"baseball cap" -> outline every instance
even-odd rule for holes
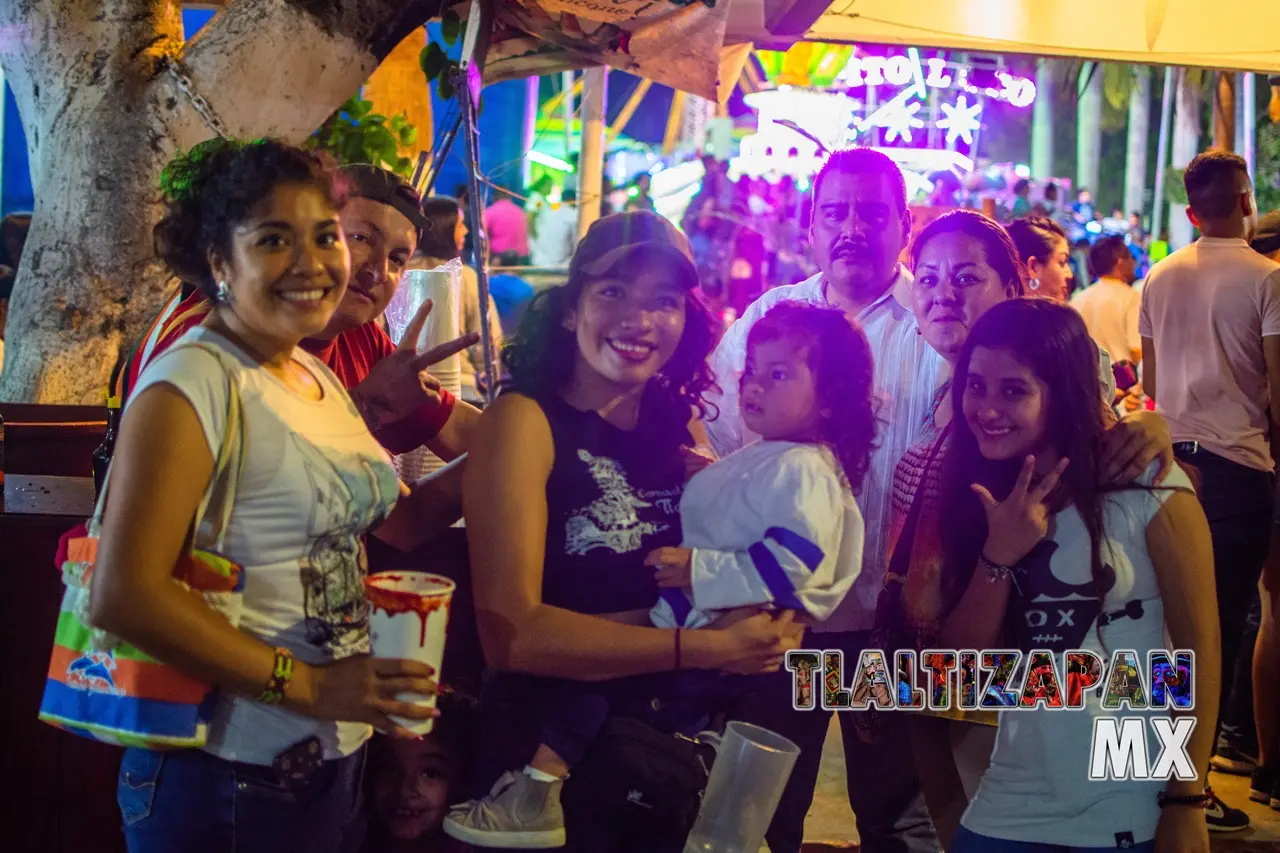
[[[421,196],[409,183],[390,171],[370,164],[353,164],[341,168],[341,173],[351,184],[351,195],[388,205],[394,208],[409,220],[417,232],[419,244],[422,240],[427,224],[422,208]]]
[[[630,211],[604,217],[593,223],[578,245],[570,264],[570,277],[604,275],[614,270],[634,254],[642,251],[666,255],[688,274],[689,286],[697,285],[697,273],[690,244],[685,236],[667,219],[649,211]]]
[[[1268,255],[1280,249],[1280,208],[1266,214],[1259,219],[1255,236],[1251,244],[1252,248],[1261,254]]]

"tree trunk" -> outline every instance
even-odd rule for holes
[[[1147,184],[1147,157],[1151,110],[1151,69],[1146,66],[1139,66],[1134,69],[1134,84],[1130,96],[1128,121],[1124,210],[1126,215],[1136,212],[1145,212],[1144,195]]]
[[[1099,193],[1102,105],[1103,93],[1103,72],[1098,63],[1086,63],[1081,70],[1078,88],[1077,117],[1077,150],[1076,191],[1087,189],[1091,191],[1096,201]]]
[[[1213,113],[1214,121],[1213,147],[1225,151],[1233,151],[1235,146],[1235,123],[1236,117],[1235,94],[1235,74],[1230,72],[1217,72]]]
[[[1198,152],[1201,128],[1202,84],[1199,74],[1182,67],[1177,73],[1177,88],[1171,163],[1174,168],[1184,169]],[[1171,204],[1169,218],[1170,249],[1177,249],[1192,242],[1194,229],[1186,214],[1185,205]]]
[[[132,343],[161,300],[171,279],[153,254],[151,230],[159,215],[156,187],[162,166],[176,153],[216,134],[165,70],[167,58],[174,57],[230,135],[247,137],[274,136],[300,142],[359,86],[380,61],[408,32],[438,10],[439,0],[235,0],[183,47],[179,0],[5,0],[0,5],[0,32],[15,33],[0,53],[27,135],[36,205],[9,312],[4,370],[0,377],[0,400],[47,403],[100,404],[119,349]]]
[[[1038,95],[1033,108],[1031,170],[1033,178],[1043,181],[1053,177],[1054,143],[1054,94],[1056,90],[1054,59],[1042,58],[1037,63],[1035,84]]]

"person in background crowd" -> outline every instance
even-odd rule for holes
[[[485,209],[483,219],[488,250],[494,257],[510,252],[514,252],[519,258],[528,258],[529,252],[528,221],[523,210],[509,197],[502,195],[499,199]]]
[[[1208,526],[1187,474],[1174,464],[1162,485],[1155,462],[1133,483],[1116,489],[1103,480],[1107,418],[1096,400],[1099,377],[1094,345],[1079,315],[1056,302],[1017,298],[994,306],[973,325],[957,360],[952,418],[954,437],[941,484],[945,572],[960,582],[963,593],[941,629],[940,648],[1045,650],[1056,656],[1073,649],[1087,649],[1105,660],[1112,649],[1133,649],[1141,663],[1157,648],[1190,649],[1196,657],[1195,727],[1186,746],[1197,776],[1193,779],[1088,781],[1089,743],[1096,719],[1113,714],[1093,692],[1085,696],[1083,710],[1073,713],[1046,707],[1002,711],[990,763],[948,849],[952,853],[1038,853],[1045,850],[1098,851],[1126,848],[1151,853],[1209,853],[1205,786],[1217,701],[1219,647]],[[1030,616],[1045,611],[1070,615],[1048,636]],[[1148,734],[1147,750],[1158,751],[1155,736]],[[1169,711],[1132,711],[1150,717]]]
[[[1042,217],[1029,217],[1015,220],[1006,230],[1016,246],[1021,261],[1025,265],[1028,276],[1026,288],[1029,295],[1043,296],[1058,302],[1067,302],[1072,289],[1073,273],[1070,263],[1070,249],[1065,232],[1059,224],[1050,219]]]
[[[491,268],[488,281],[491,299],[496,308],[501,324],[501,330],[504,337],[511,335],[516,331],[520,318],[535,294],[535,289],[515,272],[497,272]],[[498,258],[497,267],[512,269],[520,266],[520,259],[512,252]]]
[[[911,233],[905,181],[895,162],[873,149],[857,148],[832,153],[815,179],[810,241],[820,272],[804,282],[767,291],[726,331],[710,362],[721,389],[708,398],[719,413],[705,422],[715,453],[724,456],[754,441],[739,412],[738,378],[744,371],[749,330],[776,304],[789,299],[837,308],[860,324],[872,348],[876,392],[884,401],[879,438],[858,503],[867,529],[861,574],[839,609],[823,623],[810,628],[803,645],[808,648],[842,649],[847,660],[855,660],[869,642],[878,588],[884,572],[893,466],[915,439],[945,365],[925,343],[909,308],[911,275],[897,262]],[[854,715],[840,714],[850,797],[863,849],[871,853],[887,850],[934,853],[938,845],[902,732],[867,745],[854,728]],[[789,673],[771,683],[741,716],[791,739],[802,748],[766,838],[773,853],[799,853],[832,711],[795,711]]]
[[[481,736],[478,714],[454,695],[445,693],[438,698],[439,716],[434,723],[432,732],[415,740],[406,740],[375,734],[371,741],[364,789],[370,825],[362,853],[445,853],[460,846],[444,835],[442,828],[449,804],[455,802],[466,783]]]
[[[531,244],[531,266],[555,269],[567,267],[572,256],[577,240],[577,222],[576,191],[566,187],[558,205],[544,205],[538,215],[537,233]]]
[[[437,713],[395,697],[435,692],[431,668],[414,661],[371,659],[360,535],[391,515],[401,491],[395,472],[335,375],[298,345],[326,328],[344,295],[351,262],[339,217],[342,187],[336,171],[320,156],[270,140],[243,143],[218,137],[170,163],[162,181],[166,211],[155,229],[156,253],[182,280],[195,282],[215,305],[204,321],[146,366],[123,415],[97,553],[91,623],[219,691],[207,747],[172,751],[129,748],[120,765],[118,796],[130,853],[300,849],[346,853],[359,847],[356,813],[370,727],[409,737],[390,717],[425,719]],[[239,627],[171,580],[200,501],[212,481],[215,453],[229,437],[229,388],[239,388],[245,436],[242,466],[229,520],[234,532],[222,556],[243,568],[246,580]],[[283,762],[299,770],[286,782],[276,770]]]
[[[1273,528],[1268,558],[1264,566],[1257,614],[1257,636],[1254,646],[1251,677],[1252,693],[1252,721],[1256,727],[1257,754],[1250,785],[1250,800],[1269,803],[1273,809],[1280,809],[1280,629],[1276,628],[1280,615],[1280,516]],[[1280,263],[1280,210],[1274,210],[1260,218],[1252,244],[1253,250]],[[1242,702],[1237,718],[1241,727],[1249,716],[1247,703]],[[1228,722],[1224,711],[1223,736],[1220,740],[1220,752],[1227,734]],[[1242,678],[1237,667],[1236,680]]]
[[[1211,528],[1222,644],[1220,707],[1226,707],[1250,605],[1268,554],[1275,485],[1275,461],[1280,443],[1280,290],[1280,265],[1251,250],[1248,242],[1255,234],[1258,216],[1246,162],[1235,154],[1211,150],[1195,157],[1183,175],[1189,201],[1188,214],[1203,236],[1153,267],[1142,295],[1140,321],[1145,389],[1169,420],[1178,458],[1197,469],[1200,476],[1200,495]],[[1244,829],[1250,824],[1247,815],[1216,802],[1208,814],[1212,830]]]
[[[498,834],[533,813],[550,834],[560,823],[570,851],[645,851],[659,849],[608,821],[587,788],[574,795],[575,775],[566,781],[532,768],[512,773],[534,754],[543,727],[564,691],[554,680],[597,682],[651,673],[658,684],[674,682],[683,670],[774,671],[799,638],[786,614],[757,613],[729,627],[690,631],[648,627],[650,609],[660,596],[653,569],[644,563],[651,550],[680,545],[679,501],[687,476],[686,461],[699,411],[713,382],[706,361],[714,342],[715,324],[696,295],[697,280],[687,241],[672,224],[655,214],[639,211],[603,218],[593,224],[575,252],[567,284],[539,293],[504,355],[510,389],[486,410],[466,473],[464,497],[479,633],[492,676],[481,699],[490,716],[512,730],[504,737],[493,731],[475,793],[490,792],[460,809],[457,823]],[[696,734],[705,720],[670,722],[655,703],[644,712],[647,723],[662,730]],[[565,797],[561,815],[557,796],[562,784]]]
[[[380,168],[363,164],[344,167],[341,175],[351,188],[341,213],[351,258],[352,280],[327,327],[301,344],[339,377],[375,436],[393,455],[425,446],[442,458],[450,461],[467,451],[480,412],[472,405],[455,400],[425,371],[427,367],[477,340],[469,336],[419,355],[410,341],[398,349],[374,320],[382,314],[399,285],[400,279],[419,243],[426,223],[418,194],[398,176]],[[144,366],[208,315],[213,302],[193,283],[186,282],[171,298],[117,372],[113,393],[125,403]]]
[[[1135,261],[1122,236],[1114,235],[1098,239],[1090,250],[1089,263],[1091,272],[1096,279],[1095,283],[1071,297],[1070,304],[1081,316],[1098,346],[1110,353],[1114,360],[1128,359],[1135,363],[1141,362],[1142,346],[1138,331],[1138,316],[1141,299],[1133,287]]]
[[[470,190],[467,183],[461,183],[456,186],[452,197],[456,200],[462,212],[462,218],[466,232],[462,253],[463,262],[467,265],[474,265],[475,259],[472,233],[473,229],[470,204]]]
[[[634,182],[638,193],[629,200],[626,206],[626,210],[644,210],[653,211],[654,203],[650,194],[651,176],[647,173],[641,173]]]
[[[10,301],[16,276],[15,271],[7,266],[0,266],[0,372],[3,372],[4,358],[4,349],[5,329]]]
[[[1031,204],[1029,200],[1029,196],[1031,185],[1027,179],[1019,179],[1015,184],[1013,190],[1015,198],[1011,211],[1011,217],[1018,218],[1026,216],[1031,212]]]
[[[422,239],[411,266],[420,269],[432,269],[460,257],[467,233],[461,209],[457,201],[446,197],[431,197],[423,202],[425,222]],[[465,335],[479,337],[481,333],[479,281],[475,269],[464,265],[462,269],[461,309],[459,314],[460,328]],[[482,343],[477,343],[467,349],[461,364],[461,384],[463,399],[470,403],[482,402],[484,398],[482,388],[486,380]],[[502,325],[491,293],[488,306],[491,340],[494,354],[499,353],[502,345]]]

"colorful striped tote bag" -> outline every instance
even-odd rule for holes
[[[89,618],[89,601],[99,535],[110,479],[109,467],[95,511],[84,536],[72,537],[65,542],[66,557],[61,566],[65,589],[38,719],[72,733],[120,746],[165,749],[199,747],[205,745],[216,694],[212,687],[159,662],[134,646],[93,627]],[[197,510],[184,554],[173,571],[174,582],[201,593],[207,604],[238,626],[243,595],[244,570],[223,555],[243,459],[244,426],[238,387],[233,375],[229,373],[226,430],[215,460],[211,482]],[[193,342],[182,346],[197,346],[223,359],[215,347]]]

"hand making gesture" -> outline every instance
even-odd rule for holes
[[[1064,458],[1036,486],[1032,486],[1035,467],[1035,456],[1027,456],[1017,481],[1008,497],[1002,502],[996,500],[986,488],[978,484],[970,485],[985,509],[988,525],[988,535],[983,554],[988,561],[1001,566],[1013,566],[1034,548],[1048,533],[1049,512],[1046,502],[1068,465],[1068,460]]]
[[[363,381],[349,391],[354,403],[372,432],[403,418],[423,404],[440,401],[440,383],[427,372],[427,368],[479,342],[478,334],[470,333],[421,353],[417,349],[417,343],[433,306],[432,300],[426,300],[407,326],[400,343],[393,354],[377,362]]]

